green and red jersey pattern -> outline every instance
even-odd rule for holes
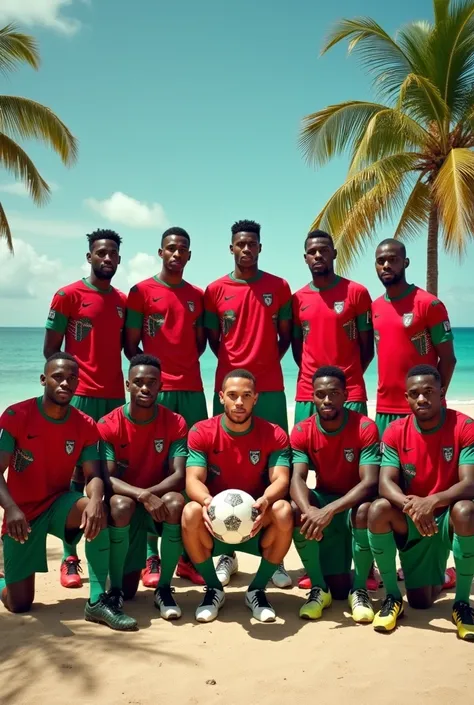
[[[224,414],[198,423],[191,428],[188,437],[188,454],[187,467],[207,467],[207,476],[206,485],[213,496],[227,489],[238,489],[247,492],[256,499],[262,495],[269,483],[268,470],[276,466],[290,467],[290,455],[288,435],[278,426],[258,417],[254,417],[250,429],[243,433],[233,433],[226,427]]]
[[[439,426],[428,432],[422,432],[413,414],[395,421],[389,425],[382,437],[382,456],[381,469],[388,466],[400,469],[400,485],[407,494],[424,497],[447,490],[459,481],[458,469],[460,465],[474,465],[474,420],[458,411],[448,409],[443,411],[443,417]]]
[[[367,401],[360,354],[359,332],[371,330],[371,298],[366,288],[355,282],[337,276],[334,284],[327,289],[317,289],[312,282],[295,293],[293,297],[293,309],[294,335],[302,338],[303,342],[301,367],[299,372],[296,393],[296,401],[313,401],[312,375],[320,367],[326,365],[336,365],[344,371],[347,380],[348,402]]]
[[[7,484],[10,494],[15,502],[24,513],[29,522],[41,514],[62,494],[68,491],[76,463],[92,460],[99,460],[99,436],[96,424],[92,419],[74,407],[69,407],[66,419],[58,421],[46,416],[43,410],[42,398],[33,398],[15,404],[6,409],[0,418],[0,450],[13,453],[8,470]],[[3,526],[2,533],[6,532]]]
[[[162,367],[163,391],[203,391],[196,337],[196,326],[203,326],[203,294],[202,290],[184,281],[178,286],[169,286],[156,277],[152,277],[139,283],[130,290],[127,301],[127,313],[126,324],[127,328],[140,329],[144,353],[159,357]]]
[[[126,298],[123,293],[112,287],[107,291],[101,291],[83,279],[62,288],[54,295],[45,327],[65,335],[65,350],[76,358],[80,367],[79,384],[75,394],[82,396],[111,399],[119,399],[124,397],[124,387],[121,352],[122,348],[122,333],[125,322],[125,306]]]
[[[98,422],[98,428],[102,441],[103,456],[108,460],[116,462],[120,479],[136,487],[146,489],[160,483],[168,474],[168,462],[171,457],[187,456],[186,438],[187,434],[187,427],[183,417],[160,405],[156,406],[155,416],[149,422],[141,423],[133,421],[130,415],[130,407],[128,403],[108,414]]]
[[[218,360],[215,382],[215,390],[220,391],[224,377],[231,369],[244,368],[251,372],[256,378],[258,392],[283,391],[284,385],[278,347],[278,320],[291,320],[291,293],[288,283],[283,279],[260,270],[255,278],[246,281],[235,279],[231,273],[210,284],[206,290],[204,299],[205,315],[205,326],[210,329],[221,331]]]
[[[411,284],[402,296],[389,300],[386,294],[372,303],[372,317],[378,362],[377,413],[407,414],[410,410],[405,397],[405,377],[410,368],[419,364],[428,364],[437,367],[438,355],[435,346],[453,339],[450,323],[445,306],[434,296]]]
[[[379,465],[381,460],[379,435],[376,424],[367,417],[354,411],[345,409],[343,426],[336,432],[327,432],[321,426],[318,414],[296,424],[291,433],[290,439],[293,463],[312,464],[316,471],[317,489],[326,493],[345,495],[360,482],[359,467],[365,465]]]

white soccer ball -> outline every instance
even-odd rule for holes
[[[258,510],[252,506],[255,502],[251,495],[241,490],[229,489],[218,494],[213,498],[208,508],[208,513],[211,523],[214,536],[218,539],[229,544],[238,544],[249,539],[254,522],[258,515]]]

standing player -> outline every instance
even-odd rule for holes
[[[234,271],[209,285],[205,293],[205,322],[210,346],[218,360],[215,382],[214,415],[221,413],[220,392],[225,375],[231,370],[237,368],[246,368],[256,377],[259,394],[255,413],[262,418],[278,425],[288,432],[287,409],[282,370],[280,361],[290,346],[291,338],[291,293],[287,282],[281,278],[258,269],[258,261],[261,250],[260,237],[260,224],[243,219],[232,226],[230,251],[233,255],[235,264]],[[232,558],[223,557],[218,566],[218,573],[224,585],[228,583],[231,576],[238,568],[236,556]],[[291,580],[282,564],[272,580],[279,587],[291,587]]]
[[[141,342],[145,354],[156,356],[160,361],[162,369],[162,389],[158,396],[158,403],[183,416],[189,427],[208,416],[200,370],[199,359],[206,347],[206,338],[203,326],[203,291],[183,280],[184,270],[191,257],[189,234],[183,228],[173,227],[163,233],[158,253],[162,261],[162,268],[159,274],[143,281],[132,287],[127,300],[125,351],[129,359],[142,352],[139,346]],[[147,565],[142,577],[143,584],[147,587],[156,588],[159,582],[160,565],[156,537],[149,536],[147,553]],[[177,576],[190,579],[194,584],[203,585],[202,579],[188,560],[184,557],[178,563]]]
[[[289,549],[293,526],[291,507],[285,499],[288,493],[290,464],[288,436],[281,428],[253,415],[258,399],[255,377],[246,370],[234,370],[226,375],[223,381],[221,396],[225,413],[197,424],[191,430],[188,437],[189,454],[186,473],[186,491],[191,501],[184,509],[182,523],[184,546],[206,583],[206,595],[196,611],[196,620],[208,623],[216,618],[226,597],[212,560],[213,555],[229,554],[233,547],[214,538],[211,533],[207,509],[214,495],[227,489],[241,489],[257,499],[254,505],[259,511],[250,539],[238,545],[238,550],[261,556],[260,566],[246,594],[245,602],[257,620],[267,622],[275,620],[275,613],[266,596],[265,589],[268,581]]]
[[[354,622],[371,622],[375,615],[365,586],[372,562],[367,533],[367,518],[371,500],[376,496],[380,459],[379,437],[376,425],[366,416],[345,407],[348,394],[345,375],[340,368],[328,366],[319,368],[313,375],[313,391],[316,414],[296,424],[290,438],[293,456],[293,473],[291,487],[291,496],[296,506],[296,517],[293,539],[311,582],[311,589],[307,600],[300,610],[300,618],[319,619],[324,608],[330,606],[333,596],[337,599],[346,599],[348,595]],[[306,483],[310,462],[316,469],[316,490],[309,490]],[[354,558],[355,576],[352,588],[350,574],[352,558]]]
[[[172,595],[171,580],[183,549],[180,525],[184,499],[180,492],[184,489],[185,475],[187,427],[184,418],[155,403],[161,387],[161,374],[160,363],[155,357],[139,354],[131,359],[126,387],[130,394],[130,402],[112,412],[100,420],[98,427],[103,443],[104,455],[113,493],[110,502],[112,524],[110,528],[111,550],[110,578],[112,591],[119,599],[129,599],[135,595],[146,559],[147,532],[162,535],[162,563],[159,583],[155,591],[155,604],[165,619],[178,619],[182,614]]]
[[[408,601],[411,607],[421,609],[429,608],[441,590],[449,552],[453,551],[457,574],[456,595],[451,616],[461,639],[474,641],[474,612],[469,603],[474,572],[474,420],[459,412],[445,408],[441,375],[435,367],[420,364],[406,374],[406,398],[413,414],[392,422],[383,435],[379,493],[382,498],[375,501],[369,510],[369,543],[385,585],[387,596],[373,622],[375,631],[386,632],[394,629],[404,610],[402,597],[398,587],[395,558],[398,547],[405,578]]]
[[[8,407],[0,419],[0,505],[5,511],[3,530],[6,587],[2,591],[2,601],[11,612],[24,612],[29,610],[34,600],[36,572],[47,572],[46,538],[49,533],[62,539],[77,540],[83,532],[86,538],[85,550],[89,568],[90,597],[85,606],[85,620],[104,624],[121,632],[136,629],[136,621],[126,615],[104,590],[109,567],[109,534],[106,528],[106,510],[103,505],[104,484],[101,478],[97,427],[92,419],[69,405],[78,383],[79,368],[76,360],[69,353],[57,352],[46,361],[41,380],[44,396],[23,401]],[[70,489],[72,473],[77,462],[81,463],[87,484],[87,497]],[[8,467],[7,483],[2,475]]]
[[[88,235],[89,250],[87,260],[91,267],[89,276],[59,290],[53,298],[46,326],[43,355],[47,358],[60,349],[65,338],[65,350],[75,356],[80,368],[79,383],[71,404],[91,417],[96,421],[114,408],[124,403],[124,384],[121,363],[122,335],[125,319],[125,295],[110,285],[120,262],[120,237],[115,231],[99,229]],[[64,543],[60,577],[61,585],[68,588],[81,587],[80,567],[75,544]],[[84,488],[84,477],[79,467],[75,469],[73,488],[82,492]]]

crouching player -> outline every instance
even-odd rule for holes
[[[171,581],[183,548],[180,523],[184,502],[181,492],[184,488],[185,476],[187,426],[183,418],[155,402],[161,388],[161,368],[159,360],[151,355],[139,354],[131,358],[126,388],[130,395],[130,402],[114,410],[100,420],[98,427],[102,440],[102,449],[110,479],[112,494],[110,501],[111,525],[109,529],[111,546],[110,561],[111,593],[119,603],[134,596],[137,590],[142,570],[146,564],[147,534],[161,535],[162,566],[154,601],[164,619],[178,619],[182,614],[172,594]]]
[[[444,391],[437,368],[420,364],[409,371],[406,380],[406,395],[412,414],[391,423],[383,434],[379,493],[381,498],[373,503],[369,512],[369,542],[384,583],[387,595],[380,611],[375,615],[373,626],[376,631],[385,632],[393,630],[404,611],[402,597],[398,587],[395,561],[398,548],[405,579],[408,601],[411,607],[422,609],[430,607],[443,586],[447,560],[451,549],[455,560],[457,579],[452,618],[461,639],[474,641],[474,612],[469,603],[471,586],[474,573],[474,436],[474,419],[443,406]]]
[[[380,461],[380,448],[377,427],[368,417],[344,407],[347,398],[346,379],[342,369],[327,366],[317,370],[313,377],[314,400],[317,413],[294,427],[290,440],[293,457],[293,472],[291,491],[295,512],[294,542],[311,582],[311,589],[307,600],[300,610],[300,617],[307,619],[319,619],[324,609],[335,599],[346,599],[348,595],[354,622],[372,622],[374,614],[366,588],[366,583],[372,562],[367,532],[368,513],[371,500],[376,496]],[[309,490],[306,482],[310,462],[316,469],[316,490]],[[353,557],[355,568],[354,582],[351,589],[350,572]]]
[[[254,376],[246,370],[238,369],[230,372],[224,378],[220,396],[225,412],[208,420],[199,422],[191,428],[188,437],[189,454],[186,472],[186,490],[191,502],[185,506],[182,522],[184,546],[195,566],[206,582],[206,595],[196,611],[196,619],[201,622],[209,622],[215,619],[225,600],[225,596],[211,556],[232,555],[234,549],[262,557],[260,566],[246,594],[245,602],[256,619],[262,622],[274,622],[276,615],[265,594],[266,585],[282,561],[290,546],[293,526],[291,506],[284,498],[288,495],[290,457],[288,436],[280,427],[253,415],[253,409],[258,399]],[[207,509],[214,495],[228,489],[241,489],[257,499],[254,506],[259,512],[249,540],[236,546],[221,542],[212,536]]]

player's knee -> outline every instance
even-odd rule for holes
[[[13,600],[9,594],[8,598],[7,606],[9,611],[13,613],[25,613],[30,611],[32,606],[32,600],[24,599]]]
[[[184,509],[183,509],[181,521],[183,529],[189,531],[197,529],[203,521],[202,511],[202,507],[199,503],[192,501],[185,505]]]
[[[293,526],[293,514],[292,509],[290,503],[284,500],[277,500],[272,507],[273,522],[277,525],[280,530],[291,530]]]
[[[294,501],[291,501],[291,507],[293,515],[293,520],[294,526],[301,526],[302,522],[301,515],[302,517],[302,513],[300,509]]]
[[[182,515],[185,504],[184,497],[180,493],[174,492],[170,492],[165,494],[162,498],[169,512],[169,519],[171,523],[179,523]]]
[[[413,591],[407,591],[407,599],[410,607],[414,609],[418,609],[422,610],[429,609],[433,604],[433,600],[431,595],[423,592]]]
[[[135,510],[135,501],[131,498],[119,495],[114,495],[110,498],[110,502],[109,504],[111,517],[115,525],[126,526],[129,524]]]
[[[455,532],[457,527],[462,528],[463,532],[474,533],[474,502],[469,500],[463,500],[457,502],[452,506],[450,515],[454,526]]]
[[[369,511],[371,506],[371,502],[366,502],[358,506],[353,508],[351,518],[353,527],[357,529],[367,529],[368,525],[368,521]]]
[[[385,522],[389,517],[392,510],[392,506],[388,500],[382,498],[374,501],[370,506],[368,513],[368,528],[376,533],[381,524]]]

